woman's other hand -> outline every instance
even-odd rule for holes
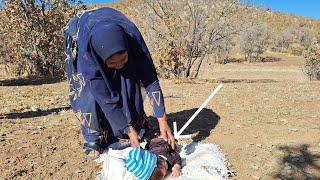
[[[130,139],[131,146],[134,147],[140,147],[139,138],[137,131],[131,126],[129,126],[128,135]]]
[[[163,138],[170,144],[173,150],[175,150],[176,146],[175,142],[174,137],[171,132],[170,128],[167,122],[166,116],[165,116],[161,118],[158,118],[159,125],[160,131],[161,134],[159,135]]]

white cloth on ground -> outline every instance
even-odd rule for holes
[[[185,180],[223,180],[228,179],[228,170],[225,156],[221,152],[219,146],[214,144],[203,144],[194,142],[186,145],[181,145],[179,153],[182,159],[182,176],[174,179]],[[129,180],[137,180],[134,176],[126,170],[125,163],[126,158],[128,154],[132,147],[130,147],[120,150],[114,150],[109,147],[109,150],[103,153],[98,160],[98,162],[103,162],[101,174],[96,179],[103,180],[116,180],[120,179]],[[168,180],[173,179],[170,174],[164,179]]]

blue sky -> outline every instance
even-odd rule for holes
[[[273,10],[288,13],[290,13],[302,16],[310,17],[316,19],[320,19],[320,0],[240,0],[243,2],[249,2],[261,7],[265,7],[270,8]]]

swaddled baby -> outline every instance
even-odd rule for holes
[[[146,146],[145,150],[138,148],[133,148],[129,153],[127,161],[126,159],[126,164],[127,170],[140,180],[163,180],[165,176],[171,169],[173,177],[177,177],[181,175],[181,158],[178,152],[172,149],[170,145],[162,138],[155,138],[150,141]]]

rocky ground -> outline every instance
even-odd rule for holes
[[[186,141],[196,140],[205,143],[214,143],[220,145],[222,152],[227,156],[231,179],[320,179],[320,82],[309,81],[303,74],[301,70],[303,63],[301,58],[284,55],[275,55],[278,60],[262,63],[248,64],[244,62],[235,62],[224,65],[214,65],[209,69],[205,69],[201,76],[207,80],[160,80],[164,92],[169,121],[177,121],[179,129],[197,109],[212,91],[222,81],[224,85],[221,90],[184,132],[193,134],[193,138]],[[1,78],[0,83],[0,179],[94,179],[100,169],[99,165],[86,159],[82,152],[82,145],[83,141],[80,132],[79,123],[70,108],[67,95],[67,83],[48,78],[34,79],[27,78],[16,80]],[[146,102],[146,112],[150,115],[150,105]]]

